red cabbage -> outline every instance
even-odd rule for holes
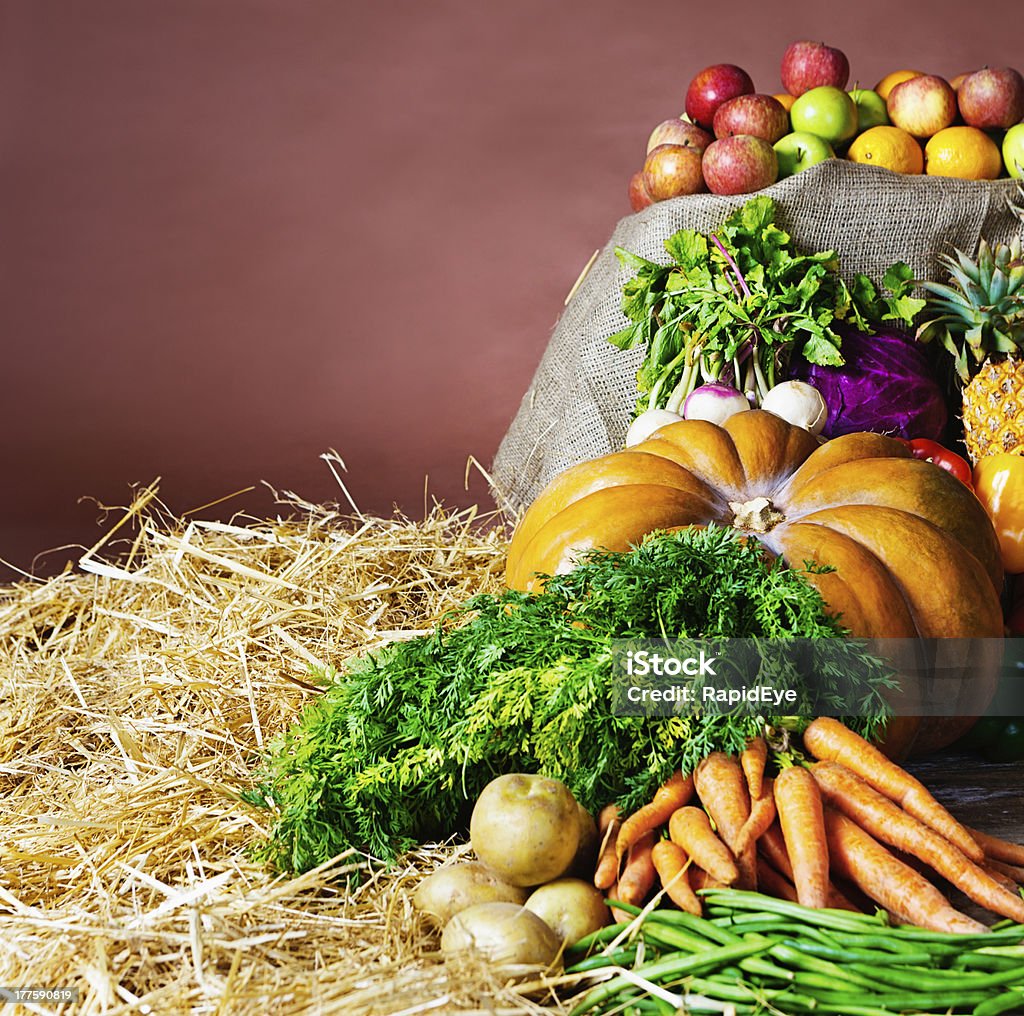
[[[947,420],[947,409],[943,395],[924,354],[912,336],[897,330],[868,335],[837,323],[832,326],[842,339],[841,352],[846,364],[839,368],[812,364],[797,354],[790,364],[791,377],[811,383],[822,395],[828,408],[828,418],[822,433],[829,438],[852,432],[870,431],[911,439],[921,437],[940,440]]]

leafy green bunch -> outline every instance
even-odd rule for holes
[[[713,749],[737,753],[764,724],[758,716],[623,716],[613,710],[613,640],[699,636],[836,639],[845,633],[803,573],[768,560],[761,549],[724,527],[657,534],[627,553],[592,552],[571,573],[550,577],[536,596],[515,591],[475,596],[431,634],[392,644],[348,663],[329,687],[271,746],[248,801],[276,811],[271,838],[260,849],[261,858],[287,870],[307,870],[354,846],[387,861],[419,841],[448,837],[464,827],[475,798],[491,779],[505,772],[539,772],[562,780],[591,812],[616,799],[627,811],[641,804],[678,767],[688,772]],[[887,712],[880,693],[888,673],[878,670],[878,680],[864,690],[869,707],[858,729],[869,736]]]
[[[776,208],[771,198],[763,195],[751,199],[708,236],[690,229],[679,230],[664,242],[672,263],[663,266],[617,247],[616,256],[637,274],[624,285],[622,310],[632,324],[609,337],[609,341],[623,350],[643,346],[647,352],[638,373],[638,413],[649,408],[666,408],[679,413],[687,395],[702,383],[725,382],[754,397],[757,404],[778,381],[786,380],[789,359],[795,349],[813,365],[842,366],[841,339],[832,325],[840,321],[866,332],[886,321],[909,325],[924,303],[910,295],[914,282],[911,267],[900,261],[888,268],[881,283],[890,294],[886,296],[866,274],[856,274],[849,286],[840,275],[836,251],[801,253],[788,233],[775,224]]]

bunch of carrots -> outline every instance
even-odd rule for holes
[[[658,884],[679,909],[700,916],[703,908],[698,890],[729,887],[760,892],[811,907],[861,911],[857,896],[883,908],[896,922],[938,931],[969,933],[986,932],[987,927],[955,908],[916,865],[932,869],[985,910],[1024,924],[1024,903],[1017,885],[1024,882],[1024,848],[963,826],[910,774],[835,718],[821,717],[810,723],[803,736],[804,749],[816,762],[782,768],[774,778],[767,776],[768,746],[763,737],[752,739],[739,757],[713,752],[689,775],[677,772],[660,787],[650,802],[624,819],[611,804],[598,816],[602,839],[593,883],[611,899],[635,908],[641,906]],[[620,908],[615,917],[626,920],[630,913]]]

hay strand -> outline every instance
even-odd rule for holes
[[[369,517],[358,511],[342,484],[343,462],[334,452],[325,455],[352,512],[278,494],[284,514],[268,521],[235,516],[230,522],[175,519],[159,501],[156,482],[144,488],[72,570],[43,583],[30,579],[0,589],[0,958],[0,985],[79,988],[79,1013],[340,1014],[522,1013],[562,1011],[542,982],[531,997],[500,981],[485,964],[442,964],[436,938],[411,909],[408,892],[417,878],[452,857],[455,845],[428,845],[384,873],[353,851],[298,877],[284,878],[251,861],[247,850],[267,833],[268,815],[242,802],[261,750],[318,691],[318,675],[356,653],[429,630],[441,615],[476,592],[498,589],[506,544],[498,516],[433,507],[423,520]],[[368,876],[357,888],[345,889],[341,875],[357,870]]]

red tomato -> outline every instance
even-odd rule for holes
[[[970,465],[965,459],[933,440],[922,438],[909,440],[901,439],[910,449],[915,458],[931,462],[949,472],[968,487],[972,487],[972,473]]]

